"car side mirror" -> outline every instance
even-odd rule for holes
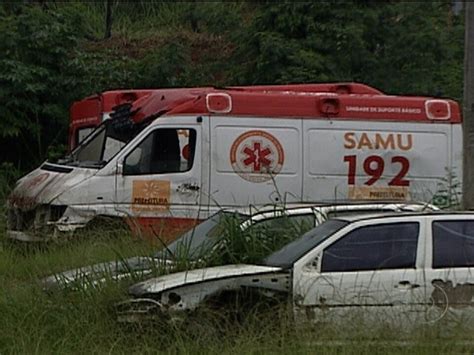
[[[322,257],[322,252],[319,252],[313,259],[306,264],[304,268],[308,271],[314,272],[318,272],[319,271]]]

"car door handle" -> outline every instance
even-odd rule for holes
[[[414,283],[413,285],[410,281],[406,280],[403,280],[399,282],[397,286],[395,286],[396,288],[405,290],[408,289],[413,289],[421,287],[419,286],[421,285]]]

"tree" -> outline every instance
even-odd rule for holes
[[[105,33],[104,38],[106,39],[111,37],[112,25],[112,8],[113,0],[106,0],[106,10],[105,29]]]
[[[2,160],[11,160],[15,157],[21,157],[21,167],[29,167],[43,158],[51,142],[63,140],[66,135],[67,111],[69,103],[77,96],[79,90],[76,85],[77,68],[69,62],[78,44],[82,28],[76,24],[82,22],[77,12],[68,12],[62,13],[43,8],[36,5],[28,5],[15,10],[15,15],[2,10],[0,18],[0,97],[0,135],[2,139]],[[9,148],[5,149],[6,144]]]
[[[450,96],[460,100],[462,84],[463,32],[462,16],[453,16],[450,1],[416,2],[393,1],[385,2],[364,1],[290,2],[261,1],[256,6],[251,28],[235,32],[235,39],[240,45],[235,58],[233,76],[240,84],[281,82],[360,81],[377,87],[389,93],[400,93]]]

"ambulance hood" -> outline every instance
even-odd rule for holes
[[[97,173],[97,169],[76,168],[46,163],[39,168],[26,175],[18,181],[13,191],[9,197],[7,203],[9,208],[18,208],[26,211],[34,209],[37,205],[44,204],[49,204],[58,196],[62,193],[81,183]]]

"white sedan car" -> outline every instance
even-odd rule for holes
[[[424,203],[367,203],[357,202],[349,203],[345,202],[337,204],[301,204],[271,205],[233,210],[223,210],[212,216],[161,250],[150,256],[140,256],[82,267],[52,275],[42,280],[45,289],[50,290],[60,287],[88,287],[100,284],[108,279],[141,278],[146,275],[163,273],[178,269],[188,269],[211,264],[222,264],[236,262],[247,262],[256,258],[248,253],[253,250],[249,247],[246,253],[241,253],[235,258],[222,257],[226,250],[236,248],[225,244],[232,238],[227,238],[225,229],[232,225],[242,232],[240,236],[244,237],[250,233],[258,233],[263,238],[274,235],[280,238],[268,238],[268,245],[264,246],[269,253],[279,247],[279,243],[287,243],[312,228],[331,218],[357,214],[402,212],[411,211],[429,211],[438,210],[435,206]],[[235,239],[231,242],[245,243]]]
[[[137,316],[162,317],[197,308],[217,299],[227,298],[233,293],[257,293],[265,297],[291,301],[296,316],[319,320],[330,315],[340,315],[350,311],[363,309],[365,315],[385,312],[400,316],[405,320],[421,319],[425,322],[433,322],[451,313],[462,314],[474,310],[474,213],[415,212],[389,215],[383,214],[334,218],[318,226],[271,255],[258,264],[247,265],[243,264],[221,266],[194,270],[161,276],[134,285],[128,289],[133,298],[118,305],[119,320],[136,320]]]

